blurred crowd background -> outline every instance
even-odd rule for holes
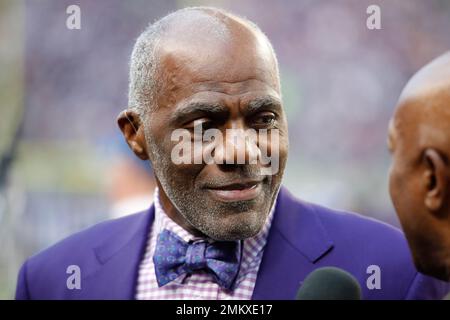
[[[303,0],[281,1],[260,0],[228,1],[135,0],[131,1],[111,0],[82,1],[70,0],[38,0],[32,1],[0,0],[0,299],[13,298],[18,269],[25,258],[70,234],[100,221],[150,207],[154,185],[150,164],[136,160],[124,142],[116,123],[117,114],[127,106],[128,61],[134,41],[147,24],[172,11],[186,6],[209,5],[225,8],[255,21],[272,41],[280,63],[284,102],[290,129],[290,153],[284,182],[298,197],[325,205],[353,211],[398,225],[388,194],[387,177],[390,161],[386,146],[386,134],[388,122],[400,92],[409,77],[423,65],[450,48],[450,0],[405,0],[391,1],[369,0]],[[81,7],[81,30],[66,29],[66,7],[75,3]],[[367,6],[377,4],[381,9],[381,30],[367,30]]]

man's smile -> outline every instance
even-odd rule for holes
[[[239,201],[252,200],[256,198],[261,194],[262,188],[262,184],[263,180],[254,180],[250,181],[231,183],[218,186],[210,186],[206,188],[209,192],[216,200],[224,202],[232,202]]]

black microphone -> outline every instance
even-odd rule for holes
[[[324,267],[315,270],[308,275],[299,289],[296,296],[296,300],[361,300],[361,289],[357,280],[349,273],[339,268],[333,267]]]

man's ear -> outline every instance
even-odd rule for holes
[[[426,164],[426,169],[424,173],[424,181],[426,189],[424,201],[425,206],[431,211],[436,213],[445,205],[445,201],[447,201],[448,189],[448,165],[444,156],[437,150],[433,148],[429,148],[425,150],[424,157]]]
[[[146,146],[146,142],[145,138],[144,129],[139,116],[136,112],[129,110],[123,110],[119,115],[117,119],[118,124],[124,136],[127,143],[131,149],[140,159],[144,160],[148,160],[149,158]]]

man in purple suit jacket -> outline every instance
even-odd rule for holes
[[[358,279],[362,289],[362,298],[367,299],[440,299],[449,290],[447,285],[417,272],[412,263],[406,242],[401,232],[390,226],[351,213],[341,212],[297,200],[286,190],[282,188],[279,194],[273,222],[258,275],[252,299],[294,299],[297,291],[305,277],[314,269],[325,266],[335,266],[348,271]],[[145,249],[148,228],[153,222],[154,206],[149,211],[102,223],[72,236],[28,260],[21,269],[16,295],[16,299],[133,299],[135,295],[139,264]],[[66,285],[68,275],[65,271],[69,265],[76,265],[80,267],[82,277],[80,290],[69,290]],[[370,289],[367,283],[371,274],[367,272],[369,267],[375,265],[381,269],[381,289],[374,288]]]
[[[249,21],[222,10],[210,8],[189,8],[172,13],[148,27],[136,42],[131,59],[129,97],[129,108],[119,115],[118,123],[130,147],[139,158],[151,161],[156,177],[162,209],[168,218],[198,240],[185,242],[161,232],[155,242],[154,266],[149,280],[156,278],[161,290],[167,290],[165,282],[187,273],[186,282],[202,273],[213,274],[218,283],[227,283],[234,270],[239,270],[239,246],[231,247],[259,234],[267,222],[271,221],[262,256],[257,259],[256,279],[249,279],[252,299],[293,299],[304,278],[314,269],[324,266],[335,266],[348,271],[358,279],[365,299],[439,299],[448,291],[444,283],[419,274],[413,266],[404,238],[399,231],[381,223],[349,213],[335,211],[297,200],[286,190],[280,187],[288,152],[287,122],[282,105],[277,61],[271,44],[258,27]],[[153,205],[149,211],[100,224],[70,237],[27,260],[20,271],[16,297],[20,299],[132,299],[136,297],[141,264],[147,253],[147,243],[158,212]],[[158,250],[182,255],[177,258],[157,254]],[[73,272],[80,278],[72,284],[67,273]],[[169,264],[179,258],[182,263],[176,268]],[[185,282],[181,282],[175,290],[185,290]]]

